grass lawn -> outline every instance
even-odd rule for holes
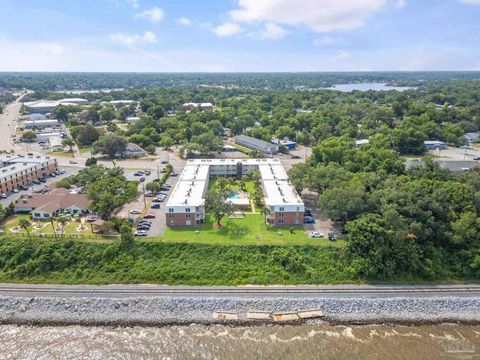
[[[93,149],[92,147],[79,147],[79,149],[80,153],[84,154],[85,153],[90,153],[94,150]]]
[[[262,215],[258,214],[246,214],[243,219],[234,219],[224,218],[222,221],[223,227],[219,229],[214,226],[214,222],[211,217],[206,224],[193,228],[166,228],[164,236],[157,238],[151,238],[145,239],[158,240],[165,242],[182,242],[186,243],[190,242],[207,244],[240,245],[310,245],[342,247],[344,243],[342,240],[331,242],[326,239],[312,239],[307,236],[302,226],[293,227],[295,232],[290,233],[290,227],[270,227],[264,224]]]
[[[252,180],[248,180],[244,178],[243,181],[245,185],[246,191],[250,194],[252,194],[255,190],[255,182]],[[227,184],[226,188],[232,191],[236,191],[240,190],[240,180],[235,180],[235,182],[231,184]],[[212,189],[212,188],[216,187],[218,180],[217,178],[211,178],[208,185],[208,190]],[[230,181],[234,180],[232,179],[234,178],[229,178]]]
[[[82,235],[92,235],[91,228],[89,224],[85,225],[87,229],[83,231],[76,231],[80,224],[79,222],[71,221],[65,226],[64,230],[64,234],[67,235],[75,234]],[[19,214],[12,217],[6,220],[2,225],[5,231],[5,234],[11,234],[10,229],[18,226],[21,219],[30,219],[30,215],[26,214]],[[33,221],[37,224],[45,225],[41,229],[37,229],[32,227],[28,228],[31,234],[53,234],[53,230],[50,221]],[[21,229],[19,233],[26,234],[25,230]]]
[[[73,158],[74,157],[74,153],[71,151],[61,151],[59,152],[48,152],[48,154],[54,156],[69,157]]]

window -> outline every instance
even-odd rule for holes
[[[169,208],[169,213],[173,213],[174,211],[174,209],[173,208]]]
[[[280,224],[284,224],[284,220],[282,219],[280,219],[279,222]]]
[[[191,217],[190,213],[189,215],[188,213],[186,216],[186,219],[190,219]]]
[[[170,219],[174,218],[174,215],[173,214],[169,214],[169,218],[172,218]]]
[[[284,215],[285,214],[281,213],[280,212],[279,217],[282,217],[282,219]]]
[[[190,208],[186,208],[185,211],[185,212],[189,213],[191,209]]]
[[[281,212],[285,211],[284,207],[280,207],[279,210],[279,211],[283,211]]]

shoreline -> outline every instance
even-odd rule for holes
[[[311,325],[318,324],[341,325],[369,325],[373,324],[418,326],[448,323],[468,325],[480,325],[480,297],[426,297],[418,298],[406,297],[384,298],[337,298],[333,297],[313,298],[269,298],[247,297],[241,298],[211,297],[207,298],[189,297],[173,297],[169,296],[128,298],[100,298],[32,297],[0,296],[0,325],[67,326],[77,325],[84,326],[157,327],[199,325],[222,325],[234,327],[255,326]],[[287,321],[257,320],[247,319],[246,313],[252,310],[272,312],[282,312],[303,310],[313,308],[319,309],[325,314],[321,318]],[[238,313],[238,319],[225,321],[214,319],[212,314],[216,311],[225,311]]]

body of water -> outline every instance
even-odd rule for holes
[[[410,87],[390,86],[384,83],[354,83],[350,84],[338,84],[326,89],[335,90],[343,92],[350,92],[355,90],[362,91],[367,91],[371,90],[376,91],[388,91],[392,90],[403,91],[411,89],[415,89],[415,87]]]
[[[387,326],[383,325],[343,326],[320,325],[247,327],[207,326],[196,325],[153,328],[136,327],[124,328],[68,326],[62,327],[39,327],[4,325],[0,327],[0,359],[202,359],[333,359],[337,360],[346,359],[480,359],[480,326],[443,325],[431,326]]]

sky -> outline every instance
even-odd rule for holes
[[[480,0],[0,0],[0,71],[199,72],[363,71],[424,71],[447,70],[480,70]]]

